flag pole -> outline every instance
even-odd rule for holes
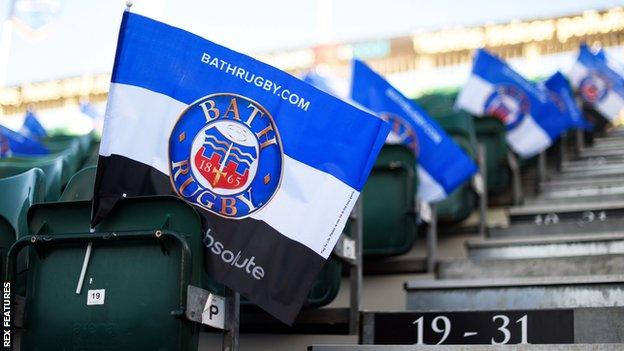
[[[222,339],[222,351],[239,351],[239,336],[240,314],[240,294],[226,286],[225,289],[225,326]]]
[[[84,280],[90,259],[91,254],[92,250],[92,242],[89,242],[86,248],[85,254],[84,258],[83,263],[79,277],[75,293],[78,295],[81,293],[82,287],[84,283]],[[126,1],[126,6],[125,11],[129,11],[133,3],[132,0]],[[90,232],[94,233],[95,229],[94,228],[90,228]],[[124,196],[125,198],[125,193]]]

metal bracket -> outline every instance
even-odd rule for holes
[[[354,266],[357,262],[356,249],[356,241],[353,239],[343,234],[342,234],[339,239],[333,251],[334,255],[347,263]]]
[[[224,317],[225,311],[225,299],[206,290],[190,285],[187,287],[187,304],[185,313],[185,317],[189,320],[216,328],[221,329],[225,329],[225,321]]]
[[[507,154],[508,163],[512,174],[512,180],[513,202],[514,205],[519,205],[523,202],[522,193],[522,187],[521,180],[520,171],[516,156],[510,150]]]

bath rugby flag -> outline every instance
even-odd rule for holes
[[[291,323],[300,309],[317,274],[325,263],[341,233],[389,130],[386,123],[319,90],[286,73],[185,31],[127,11],[122,21],[108,101],[95,186],[93,226],[97,224],[111,209],[116,200],[124,196],[175,194],[194,206],[205,218],[205,252],[206,270],[216,280],[236,290],[284,322]]]
[[[568,76],[572,84],[584,101],[588,103],[604,117],[612,122],[621,116],[624,105],[624,78],[617,72],[620,71],[614,63],[610,63],[603,51],[595,54],[585,45],[581,45],[577,60],[568,73]]]
[[[17,156],[36,156],[49,154],[49,150],[43,146],[40,142],[29,138],[4,126],[0,125],[0,157]]]
[[[31,139],[38,140],[43,138],[47,136],[47,133],[45,129],[41,124],[35,114],[31,111],[27,111],[20,133],[26,136]]]
[[[569,121],[570,127],[576,129],[583,129],[591,131],[593,129],[593,125],[584,118],[583,114],[575,100],[573,92],[568,81],[561,72],[557,72],[546,80],[540,83],[540,86],[548,92],[551,99],[563,114],[568,117]]]
[[[507,131],[506,136],[507,142],[512,149],[523,158],[531,157],[548,148],[569,126],[568,119],[558,108],[545,92],[540,90],[517,73],[501,60],[483,49],[476,50],[471,76],[462,89],[456,101],[456,106],[476,116],[490,116],[499,119],[505,126]]]
[[[440,201],[477,172],[477,166],[462,150],[425,111],[404,96],[383,78],[372,70],[363,62],[354,59],[352,81],[352,100],[377,113],[393,127],[386,143],[395,144],[402,144],[408,147],[418,159],[419,188],[417,193],[421,199],[428,202]]]

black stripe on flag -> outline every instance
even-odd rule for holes
[[[205,229],[208,233],[204,234],[205,254],[205,267],[208,274],[217,281],[234,289],[285,323],[292,324],[300,309],[315,278],[325,263],[325,259],[307,247],[283,235],[263,221],[250,218],[245,218],[236,220],[223,218],[193,206],[203,216]],[[99,156],[95,185],[93,226],[103,219],[112,208],[117,200],[124,196],[175,195],[167,175],[149,166],[120,155]]]

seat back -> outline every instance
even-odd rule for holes
[[[28,269],[22,350],[98,349],[115,350],[196,350],[198,346],[199,325],[184,318],[183,314],[186,302],[186,289],[189,284],[199,286],[204,277],[201,219],[193,208],[178,198],[165,196],[124,199],[119,201],[106,219],[96,228],[94,234],[89,232],[91,205],[90,201],[61,202],[36,205],[29,212],[29,232],[43,234],[47,239],[37,243],[38,250],[29,249],[30,268]],[[88,242],[94,243],[82,291],[76,295],[76,287]],[[23,245],[31,245],[29,240],[24,240]]]
[[[441,126],[458,145],[474,160],[476,160],[478,147],[474,123],[472,116],[463,112],[452,111],[445,115],[435,116]],[[462,221],[468,218],[477,205],[477,196],[468,181],[456,189],[445,199],[437,203],[436,208],[439,222],[449,222],[453,223]]]
[[[415,199],[418,183],[416,172],[416,159],[411,151],[402,145],[385,145],[382,149],[361,194],[363,201],[363,252],[367,255],[397,255],[407,252],[413,245],[416,235]]]
[[[45,194],[45,184],[43,172],[37,168],[27,170],[27,171],[6,177],[0,178],[0,194],[2,194],[0,201],[0,214],[19,236],[28,234],[27,219],[27,211],[33,204],[43,202]],[[6,240],[2,239],[3,243]],[[11,239],[14,241],[15,237]]]
[[[63,157],[55,156],[51,157],[21,158],[8,158],[0,160],[0,178],[16,175],[27,171],[34,168],[38,168],[42,170],[45,176],[45,201],[58,201],[62,186],[64,166],[66,163]]]
[[[44,144],[50,151],[53,156],[62,157],[64,160],[64,171],[61,180],[61,184],[64,185],[68,182],[70,177],[77,172],[82,162],[83,155],[81,149],[80,139],[78,137],[68,136],[58,136],[56,137],[50,137],[45,140]]]
[[[483,144],[486,150],[487,178],[488,195],[495,195],[500,194],[508,190],[511,185],[511,175],[507,157],[508,148],[505,135],[506,131],[504,126],[499,120],[490,117],[474,118],[478,142]]]
[[[94,166],[86,167],[79,171],[71,178],[60,197],[60,201],[78,201],[91,200],[93,196],[93,192],[97,168]]]

